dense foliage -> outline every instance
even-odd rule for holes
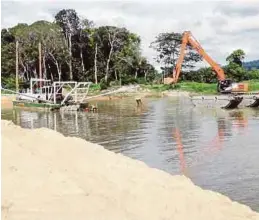
[[[56,14],[53,22],[41,21],[37,21],[30,25],[21,23],[8,29],[2,29],[1,33],[2,45],[1,43],[2,61],[2,80],[4,85],[13,84],[15,76],[15,45],[17,40],[19,43],[19,77],[21,82],[29,81],[31,77],[35,78],[39,78],[39,43],[41,43],[42,71],[43,77],[54,80],[66,80],[89,81],[96,83],[103,83],[108,85],[112,81],[115,83],[126,83],[141,80],[148,82],[152,81],[156,74],[155,68],[141,55],[140,44],[141,42],[140,37],[126,29],[113,26],[107,26],[95,27],[94,23],[86,19],[80,19],[74,9],[63,9]]]
[[[177,33],[173,32],[169,33],[165,32],[167,33],[161,33],[156,37],[155,41],[150,44],[150,47],[156,50],[158,54],[155,60],[163,66],[161,68],[165,76],[166,75],[171,74],[176,65],[178,57],[179,57],[182,40],[182,33]],[[203,59],[202,58],[188,43],[187,46],[184,59],[182,66],[183,70],[185,68],[193,68],[195,63],[200,61]]]
[[[226,59],[227,63],[227,65],[222,67],[225,73],[226,77],[233,80],[237,82],[249,80],[259,80],[259,69],[254,69],[248,70],[244,68],[242,64],[245,57],[245,54],[243,50],[239,49],[238,50],[234,50]],[[209,68],[202,68],[196,71],[183,72],[181,80],[185,80],[198,82],[213,83],[217,81],[217,79],[213,72],[212,68],[208,67]]]
[[[56,14],[53,22],[43,21],[36,21],[30,25],[22,23],[10,28],[1,30],[1,53],[2,57],[1,62],[1,73],[2,85],[11,88],[15,86],[16,60],[16,42],[19,41],[19,46],[18,57],[19,61],[18,70],[20,83],[26,83],[32,78],[39,78],[39,44],[40,42],[42,76],[46,79],[62,80],[90,81],[100,84],[103,88],[109,85],[124,84],[137,82],[140,83],[148,83],[161,82],[162,77],[141,53],[140,45],[141,41],[140,37],[125,28],[110,26],[102,26],[96,27],[93,21],[86,19],[80,19],[76,11],[72,9],[63,9]],[[180,51],[182,33],[173,33],[162,33],[157,36],[150,46],[157,51],[157,56],[156,61],[160,64],[163,75],[171,73],[176,64]],[[180,76],[180,81],[190,81],[212,83],[218,81],[211,68],[202,68],[198,70],[192,70],[196,63],[202,60],[201,56],[188,45],[185,58],[182,66],[183,70]],[[259,70],[246,71],[241,65],[246,54],[241,50],[236,50],[229,55],[226,59],[228,65],[224,67],[227,77],[232,78],[237,81],[253,79],[259,79]]]

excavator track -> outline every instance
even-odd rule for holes
[[[191,97],[191,100],[193,104],[197,106],[200,105],[208,107],[216,107],[224,109],[246,108],[259,108],[259,94],[257,93],[247,93],[242,94],[236,94],[212,96],[213,95],[207,96],[197,96]]]
[[[225,109],[233,109],[237,108],[242,101],[243,101],[243,97],[241,96],[223,95],[220,95],[216,96],[197,96],[191,97],[191,100],[194,105],[202,105],[208,107],[219,107]]]

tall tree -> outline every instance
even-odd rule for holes
[[[105,69],[105,74],[104,79],[107,84],[108,80],[110,72],[110,64],[114,55],[115,54],[122,50],[126,43],[129,34],[128,30],[124,28],[120,28],[112,26],[101,26],[96,30],[99,41],[101,44],[100,46],[103,52],[103,56],[106,60]]]
[[[36,78],[39,77],[39,68],[41,68],[44,78],[55,80],[67,80],[71,79],[79,81],[93,81],[98,84],[103,80],[107,82],[116,81],[120,80],[122,83],[135,82],[141,78],[149,79],[155,71],[142,55],[140,48],[140,37],[126,29],[113,26],[107,26],[95,27],[93,22],[85,18],[79,18],[75,10],[71,9],[64,9],[57,13],[53,22],[41,21],[37,21],[30,25],[22,23],[8,29],[2,29],[2,33],[1,37],[2,41],[1,47],[2,55],[2,78],[5,83],[10,84],[8,80],[14,78],[15,68],[15,42],[19,40],[19,74],[20,80],[29,81],[32,77]],[[43,56],[39,64],[39,54]],[[38,50],[39,43],[41,43],[41,51]]]
[[[165,33],[161,33],[156,37],[155,41],[150,44],[150,47],[156,50],[158,54],[156,58],[157,62],[163,65],[163,66],[162,70],[166,72],[172,72],[172,69],[174,69],[176,65],[177,60],[180,54],[180,49],[182,41],[182,38],[183,34],[174,32],[167,32]],[[200,55],[196,53],[190,45],[187,45],[187,47],[185,53],[184,62],[183,60],[182,68],[192,68],[194,67],[194,63],[201,61],[202,59]]]
[[[64,35],[67,41],[67,43],[69,54],[69,72],[70,80],[74,79],[73,78],[72,61],[72,36],[73,36],[78,33],[79,25],[80,23],[79,18],[75,10],[73,9],[64,9],[60,11],[55,15],[55,20],[58,25],[62,28],[63,32]]]
[[[226,61],[228,61],[230,63],[234,63],[240,66],[242,66],[242,63],[245,57],[245,52],[241,49],[236,49],[238,50],[234,50],[226,59]]]

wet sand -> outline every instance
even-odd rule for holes
[[[183,176],[174,176],[159,170],[150,168],[142,162],[105,150],[102,146],[88,142],[78,138],[66,137],[59,133],[45,128],[30,130],[21,128],[8,121],[1,120],[2,132],[2,219],[36,220],[55,219],[93,219],[100,220],[143,219],[156,220],[160,219],[195,220],[221,219],[232,220],[259,219],[259,214],[253,211],[247,206],[232,201],[228,198],[218,193],[202,189]]]

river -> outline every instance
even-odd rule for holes
[[[246,109],[242,110],[229,110],[194,107],[187,100],[168,97],[164,98],[145,98],[142,106],[137,107],[135,100],[131,98],[127,98],[119,100],[94,102],[98,107],[99,113],[73,112],[33,112],[22,110],[2,110],[2,118],[10,120],[24,128],[33,128],[46,127],[62,133],[66,136],[76,136],[92,142],[100,144],[109,150],[143,161],[151,167],[161,169],[172,174],[183,174],[190,178],[195,184],[203,188],[219,192],[234,200],[250,206],[254,211],[259,211],[259,136],[259,110]]]

